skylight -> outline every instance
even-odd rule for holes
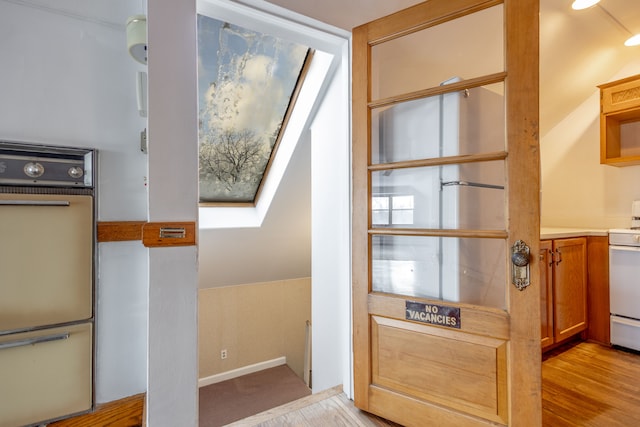
[[[201,203],[214,205],[243,204],[254,205],[284,128],[288,112],[295,101],[296,93],[303,80],[306,59],[309,53],[308,47],[217,20],[203,15],[198,15],[198,62],[199,120],[199,186]]]

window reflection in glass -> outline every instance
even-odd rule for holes
[[[409,225],[413,224],[414,199],[414,195],[377,195],[372,198],[372,221],[374,226],[405,225]]]
[[[477,229],[504,230],[506,226],[505,220],[506,204],[504,187],[505,177],[505,161],[489,161],[473,163],[376,171],[372,173],[372,227],[380,226],[405,228],[446,229]]]
[[[421,297],[448,301],[474,304],[502,309],[505,305],[506,257],[506,242],[501,239],[460,238],[440,237],[403,236],[373,235],[372,240],[372,291],[389,293],[412,297]]]

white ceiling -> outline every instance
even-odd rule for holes
[[[60,15],[64,15],[90,22],[98,23],[115,28],[125,29],[127,18],[132,15],[145,14],[147,0],[1,0],[9,3],[13,3]]]
[[[541,135],[543,135],[597,90],[597,85],[608,81],[633,59],[640,59],[640,47],[624,47],[623,42],[630,36],[604,11],[607,11],[625,27],[633,33],[640,33],[640,0],[602,0],[600,5],[583,11],[572,11],[571,6],[572,0],[541,0],[540,11],[540,93]],[[418,0],[269,0],[274,4],[346,30],[418,3]]]

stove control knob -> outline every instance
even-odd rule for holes
[[[44,174],[44,167],[39,163],[35,162],[30,162],[25,165],[23,169],[26,175],[32,178],[37,178]]]
[[[81,178],[83,176],[84,172],[82,168],[80,167],[71,167],[68,171],[69,176],[75,179]]]

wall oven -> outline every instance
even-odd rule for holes
[[[93,405],[94,255],[95,251],[94,178],[95,152],[91,150],[31,145],[0,141],[0,427],[11,427],[37,424],[90,410]]]
[[[615,229],[609,231],[609,250],[610,300],[611,344],[633,350],[640,351],[640,230],[626,229]]]

